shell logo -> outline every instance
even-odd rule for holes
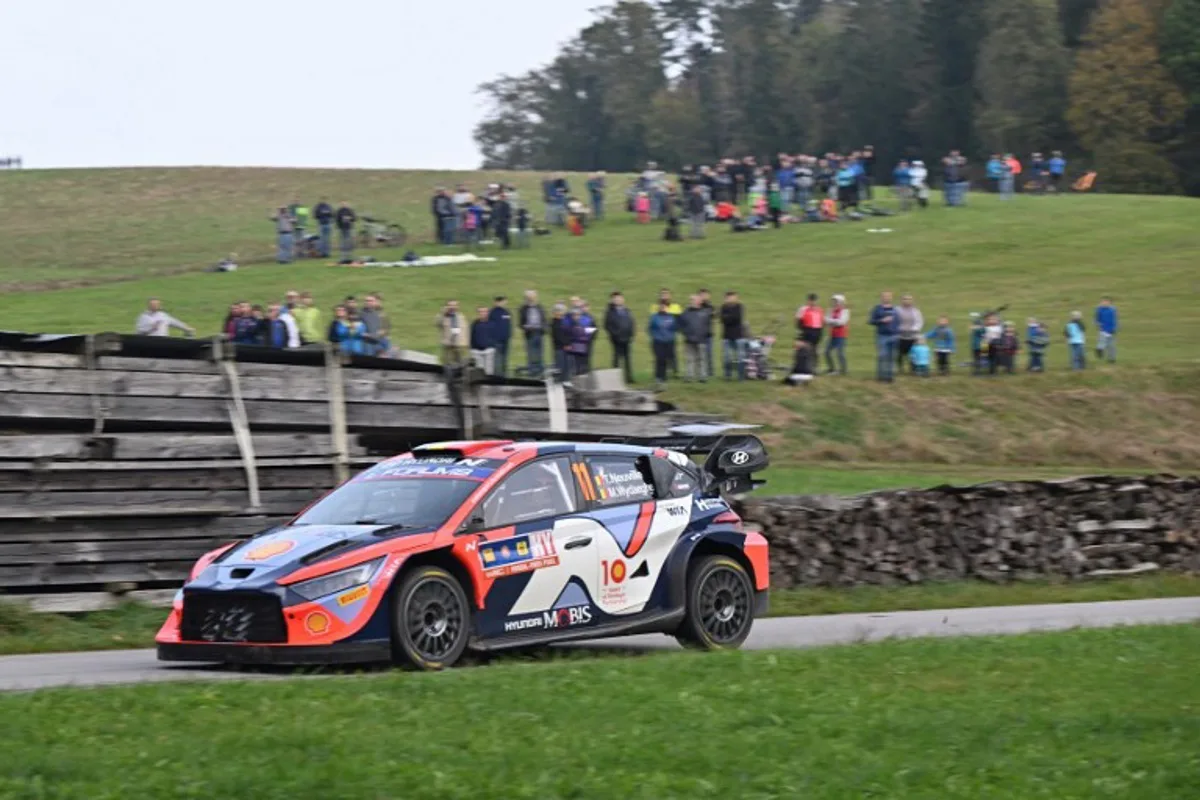
[[[311,634],[316,635],[320,635],[328,631],[330,624],[330,619],[323,611],[314,611],[307,616],[304,623],[306,630]]]
[[[295,542],[291,540],[276,540],[261,545],[248,551],[244,556],[245,560],[256,561],[266,560],[282,554],[286,553],[295,547]]]

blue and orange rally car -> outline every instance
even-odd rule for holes
[[[748,491],[761,482],[750,477],[769,463],[763,444],[751,434],[713,435],[702,467],[685,452],[643,440],[642,444],[480,441],[431,444],[377,464],[336,488],[287,524],[208,553],[198,561],[156,638],[159,660],[293,664],[362,662],[393,659],[411,668],[438,669],[452,665],[466,652],[649,632],[672,634],[687,645],[712,649],[739,647],[768,603],[768,545],[760,533],[747,531],[723,497]]]

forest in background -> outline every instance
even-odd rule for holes
[[[623,0],[596,10],[595,20],[564,45],[553,62],[520,75],[504,75],[479,86],[490,110],[474,132],[487,169],[632,171],[653,160],[670,169],[748,155],[841,152],[872,144],[882,164],[919,156],[932,164],[951,149],[959,149],[979,167],[991,152],[1012,152],[1025,161],[1033,151],[1063,150],[1075,175],[1085,167],[1097,170],[1105,191],[1200,194],[1200,0]]]

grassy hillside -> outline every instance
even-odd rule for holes
[[[169,310],[206,333],[215,332],[230,300],[267,302],[291,288],[312,290],[326,309],[346,294],[379,291],[385,298],[400,346],[433,349],[432,315],[446,298],[457,297],[468,307],[537,287],[547,302],[581,293],[600,309],[612,289],[624,290],[642,325],[659,286],[671,286],[680,298],[699,287],[740,290],[754,330],[776,322],[788,338],[791,314],[807,292],[848,294],[852,308],[851,379],[820,380],[808,391],[761,384],[671,388],[666,397],[691,409],[729,412],[744,420],[767,423],[783,462],[882,462],[1006,468],[1193,468],[1200,463],[1200,304],[1200,230],[1195,199],[1106,196],[1020,197],[1008,205],[978,194],[964,210],[943,208],[856,224],[794,226],[738,236],[712,226],[706,242],[665,243],[658,226],[640,227],[621,212],[578,239],[560,233],[535,239],[533,249],[500,253],[496,263],[423,269],[355,269],[320,263],[250,265],[231,275],[190,271],[230,251],[268,255],[272,246],[271,207],[294,198],[347,200],[362,210],[400,220],[421,237],[427,235],[430,187],[464,181],[477,188],[498,175],[369,171],[149,169],[10,173],[0,175],[5,211],[0,216],[0,281],[10,289],[0,300],[0,318],[8,329],[67,331],[129,330],[148,295],[162,296]],[[1045,318],[1054,336],[1047,375],[973,379],[965,375],[882,387],[866,380],[874,360],[866,314],[881,289],[914,293],[930,324],[941,313],[951,317],[965,347],[967,312],[1008,302],[1008,316],[1022,325],[1028,315]],[[1101,294],[1113,295],[1122,313],[1121,364],[1068,375],[1061,328],[1073,308],[1089,312]],[[507,175],[536,209],[538,175]],[[643,332],[634,349],[640,379],[650,376],[648,345]],[[596,363],[608,361],[608,345],[599,343]],[[88,284],[47,292],[57,282]]]

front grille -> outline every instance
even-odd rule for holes
[[[288,641],[280,600],[269,594],[246,592],[185,592],[181,628],[182,640],[233,643],[283,643]]]

